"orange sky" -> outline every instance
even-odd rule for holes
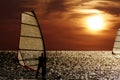
[[[112,0],[35,0],[30,2],[25,0],[15,0],[17,1],[11,0],[12,1],[3,0],[5,1],[1,1],[0,6],[1,4],[0,10],[1,8],[0,19],[0,49],[17,49],[19,40],[18,40],[20,24],[20,13],[24,11],[30,11],[34,9],[37,15],[38,20],[39,20],[44,37],[47,51],[48,50],[112,50],[114,43],[116,32],[119,27],[120,23],[120,1],[118,0],[110,1]],[[98,31],[90,30],[88,27],[87,22],[87,18],[89,18],[92,16],[97,16],[102,16],[104,26],[105,25],[102,30]]]

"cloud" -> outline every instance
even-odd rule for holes
[[[119,6],[120,2],[119,0],[110,1],[106,0],[94,0],[92,1],[83,3],[84,7],[88,8],[92,8],[104,11],[110,14],[117,15],[119,15],[120,13],[120,4]]]
[[[113,6],[109,7],[98,7],[100,6],[96,7],[95,8],[106,12],[113,15],[120,15],[120,7],[113,7],[115,6],[111,7]]]
[[[34,9],[35,6],[36,6],[36,4],[40,4],[38,3],[39,0],[31,0],[30,2],[29,0],[2,0],[2,1],[0,1],[0,10],[2,10],[0,11],[0,18],[4,19],[3,18],[11,18],[11,17],[18,16],[21,11],[30,10],[30,9],[32,10],[32,9]],[[34,7],[33,7],[34,6]]]
[[[73,0],[75,1],[71,0],[45,0],[47,1],[41,0],[43,1],[37,6],[41,8],[39,8],[39,13],[41,13],[42,11],[41,17],[44,18],[45,18],[45,19],[50,17],[50,18],[54,17],[55,18],[61,18],[67,16],[66,19],[68,16],[68,19],[76,17],[76,18],[79,17],[90,15],[93,15],[91,14],[84,13],[78,12],[79,10],[80,11],[84,9],[96,9],[102,11],[103,11],[110,14],[119,15],[120,11],[120,1],[118,0],[113,1],[103,0],[90,0],[92,1],[88,0]],[[74,11],[76,8],[78,11]]]

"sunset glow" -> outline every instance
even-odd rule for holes
[[[97,15],[89,17],[88,16],[87,21],[86,19],[88,29],[95,31],[98,31],[103,29],[104,23],[103,18],[101,16]]]
[[[32,2],[28,0],[1,0],[2,5],[0,7],[2,11],[1,10],[0,21],[1,24],[0,29],[0,49],[3,50],[9,50],[13,49],[15,50],[19,48],[19,38],[21,23],[21,13],[24,12],[34,10],[36,14],[37,19],[40,25],[41,31],[45,40],[46,50],[111,50],[113,49],[113,45],[117,31],[120,27],[120,0],[33,0]]]

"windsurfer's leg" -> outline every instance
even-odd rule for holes
[[[38,79],[39,72],[41,65],[41,57],[39,57],[38,69],[37,67],[37,69],[35,78]]]
[[[42,67],[42,80],[46,80],[46,64],[45,61]]]

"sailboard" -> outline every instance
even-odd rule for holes
[[[115,40],[112,53],[115,54],[120,54],[120,29],[118,29]]]
[[[18,57],[19,62],[21,65],[31,69],[37,71],[38,67],[40,63],[38,62],[43,62],[41,63],[45,62],[44,63],[42,67],[43,71],[45,71],[46,67],[46,55],[45,46],[42,33],[40,27],[39,23],[38,22],[37,18],[34,12],[35,11],[30,11],[32,12],[25,12],[21,14],[21,26],[20,31],[19,42]],[[39,57],[42,57],[42,61],[38,61],[40,60]]]

